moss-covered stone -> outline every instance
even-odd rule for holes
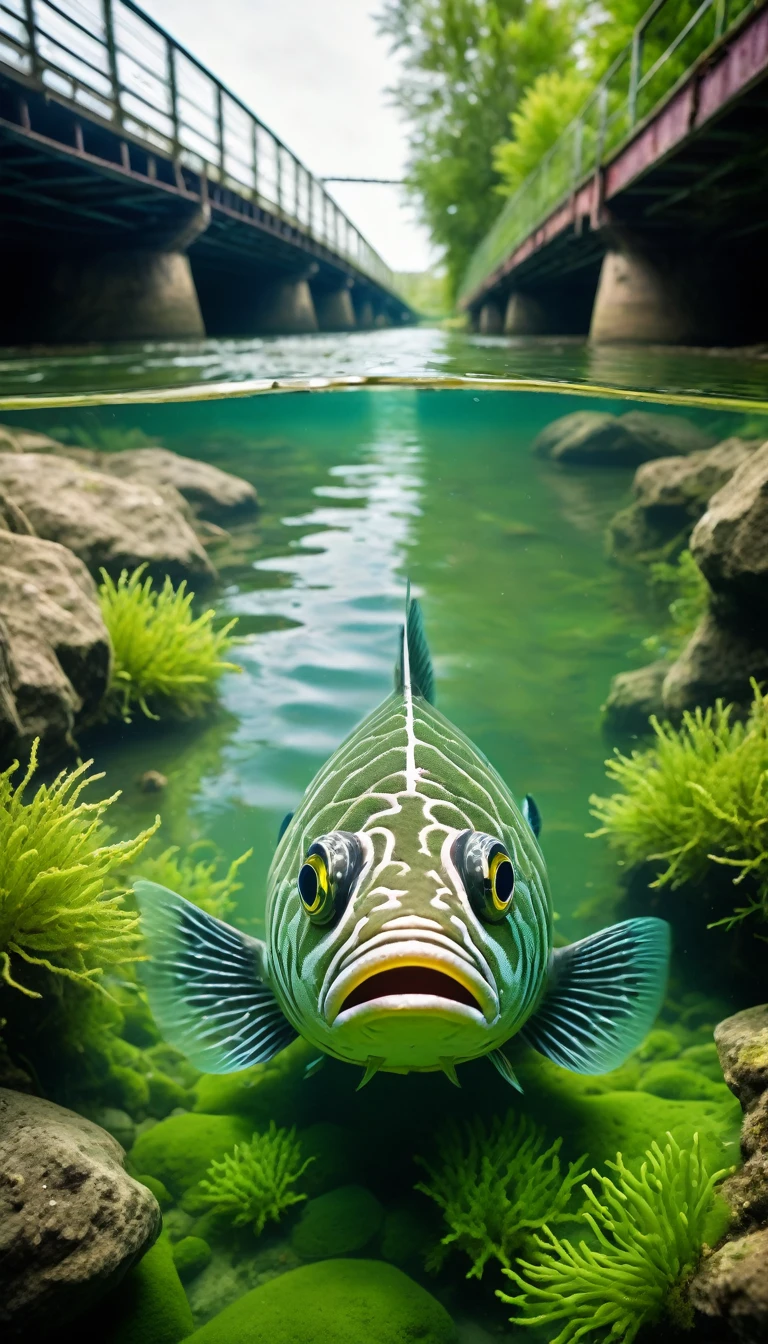
[[[150,1115],[158,1119],[162,1119],[168,1116],[176,1108],[188,1109],[193,1098],[191,1092],[176,1082],[166,1074],[159,1071],[153,1072],[147,1075],[149,1091],[148,1108]]]
[[[720,1083],[724,1081],[722,1068],[714,1040],[713,1041],[691,1046],[682,1051],[678,1061],[686,1067],[693,1067],[714,1082]]]
[[[160,1179],[177,1200],[204,1176],[213,1159],[219,1160],[238,1143],[251,1139],[253,1126],[241,1117],[206,1115],[187,1113],[163,1120],[139,1137],[131,1150],[130,1157],[135,1169]]]
[[[301,1130],[297,1133],[301,1144],[302,1159],[312,1158],[312,1162],[302,1177],[301,1189],[311,1196],[319,1195],[347,1183],[353,1182],[362,1174],[361,1147],[358,1137],[354,1131],[338,1124],[320,1122]]]
[[[148,1174],[137,1174],[136,1179],[143,1185],[150,1190],[157,1200],[162,1210],[170,1209],[173,1203],[173,1199],[166,1187],[162,1181]]]
[[[100,1344],[178,1344],[192,1333],[194,1323],[184,1290],[174,1265],[171,1246],[167,1238],[163,1235],[129,1273],[121,1285],[100,1307],[98,1311],[81,1323],[80,1339],[92,1339]]]
[[[435,1230],[423,1208],[414,1204],[407,1203],[390,1210],[385,1215],[380,1242],[381,1255],[387,1260],[401,1266],[414,1263],[422,1265],[426,1255],[439,1239],[440,1233]]]
[[[113,1064],[110,1069],[106,1090],[108,1097],[115,1105],[124,1109],[134,1118],[147,1109],[149,1101],[149,1087],[146,1077],[135,1068],[119,1064]]]
[[[217,1075],[201,1074],[195,1088],[194,1111],[214,1115],[238,1115],[248,1117],[255,1127],[266,1126],[271,1119],[279,1125],[290,1125],[299,1122],[304,1086],[304,1070],[318,1052],[302,1040],[298,1040],[268,1063],[257,1065],[233,1074]]]
[[[212,1253],[210,1245],[202,1238],[190,1235],[183,1238],[173,1245],[173,1260],[180,1278],[185,1283],[200,1273],[211,1260]]]
[[[670,1030],[660,1028],[651,1031],[637,1051],[637,1057],[643,1062],[659,1061],[676,1058],[680,1054],[681,1043],[677,1036]]]
[[[194,1333],[189,1344],[415,1344],[455,1344],[455,1325],[441,1304],[428,1292],[392,1265],[370,1260],[330,1260],[293,1270],[246,1294]]]
[[[703,1073],[692,1067],[678,1061],[667,1060],[654,1064],[644,1072],[638,1085],[638,1090],[666,1099],[682,1101],[718,1099],[726,1095],[725,1083],[715,1083]]]
[[[327,1258],[354,1253],[365,1248],[381,1228],[384,1210],[379,1202],[369,1191],[358,1185],[346,1185],[309,1201],[303,1207],[301,1219],[292,1236],[292,1247],[300,1257],[307,1260]]]

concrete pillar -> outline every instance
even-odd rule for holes
[[[268,283],[262,291],[257,302],[253,320],[249,325],[254,332],[269,334],[300,334],[318,331],[318,321],[308,280],[292,278]]]
[[[488,300],[483,305],[479,312],[478,329],[481,334],[494,335],[503,333],[503,319],[501,309],[497,302]]]
[[[375,320],[375,327],[379,329],[387,328],[392,325],[391,319],[385,311],[377,313]]]
[[[504,334],[520,336],[547,334],[549,330],[548,318],[543,304],[534,296],[514,291],[507,300],[503,328]]]
[[[127,250],[106,253],[93,257],[72,257],[61,261],[54,270],[52,301],[47,323],[49,338],[56,341],[90,341],[101,342],[204,337],[205,332],[199,304],[187,255],[174,251]]]
[[[673,262],[646,249],[629,237],[615,240],[603,260],[590,327],[590,339],[597,344],[619,343],[676,344],[696,341],[703,333],[698,330],[693,310],[695,300],[686,283],[686,268],[683,259]]]
[[[345,284],[335,289],[315,291],[313,296],[317,322],[319,329],[327,332],[352,330],[357,326],[349,285]]]
[[[372,329],[374,325],[374,312],[373,305],[370,299],[365,298],[356,306],[357,322],[358,327],[365,330]]]

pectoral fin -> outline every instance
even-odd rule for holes
[[[543,1000],[520,1034],[526,1042],[561,1066],[582,1074],[601,1074],[619,1067],[646,1036],[657,1015],[666,989],[670,948],[669,925],[657,918],[638,918],[618,924],[553,953],[548,987]]]
[[[501,1049],[497,1049],[490,1052],[488,1057],[503,1079],[510,1085],[522,1094],[523,1089],[508,1059]]]
[[[166,1040],[183,1052],[196,1067],[207,1073],[230,1073],[271,1059],[298,1036],[280,1008],[265,975],[265,945],[208,914],[175,893],[155,883],[139,879],[134,888],[141,915],[141,924],[151,959],[139,965],[155,1020]]]

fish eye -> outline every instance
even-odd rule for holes
[[[340,917],[347,905],[355,882],[362,868],[364,860],[363,848],[358,836],[351,832],[338,831],[319,837],[308,850],[297,878],[298,894],[304,911],[312,923],[319,926],[331,924]]]
[[[475,913],[486,923],[497,923],[505,919],[513,906],[515,882],[514,868],[510,855],[502,842],[488,834],[468,830],[461,833],[454,841],[451,852],[452,860],[463,883],[467,896]]]

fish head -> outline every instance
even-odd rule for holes
[[[300,1034],[326,1053],[345,1061],[399,1072],[432,1070],[487,1054],[513,1035],[533,1008],[544,980],[551,944],[551,913],[543,859],[529,827],[504,790],[504,808],[474,807],[441,797],[435,781],[424,781],[418,790],[363,796],[342,810],[327,830],[328,812],[294,819],[276,856],[268,925],[270,980],[286,1015]]]

